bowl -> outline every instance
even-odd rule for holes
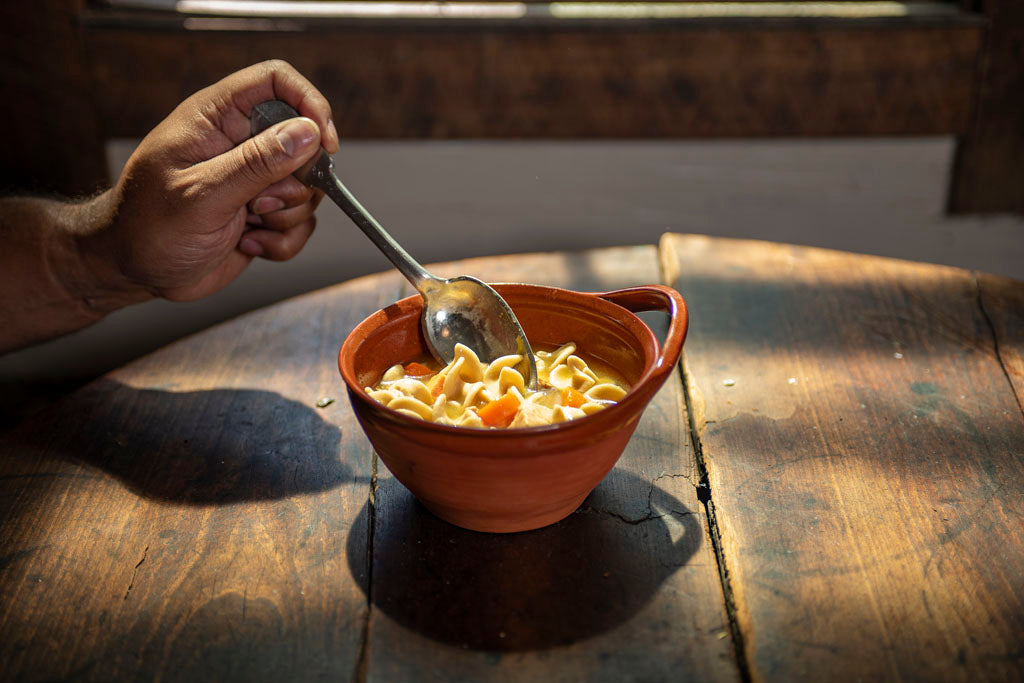
[[[438,517],[463,528],[488,532],[516,532],[547,526],[571,514],[614,466],[629,441],[647,404],[675,368],[686,334],[688,319],[685,302],[679,292],[661,285],[647,285],[601,293],[587,293],[529,284],[494,284],[518,318],[534,348],[576,342],[578,355],[597,359],[620,371],[631,387],[621,402],[588,416],[552,425],[510,429],[480,429],[433,424],[389,409],[366,395],[365,387],[375,385],[388,367],[428,355],[420,326],[421,296],[410,296],[367,317],[347,336],[339,352],[339,366],[354,412],[373,447],[392,474]],[[665,311],[671,318],[663,347],[635,311]]]

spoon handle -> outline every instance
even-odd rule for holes
[[[374,244],[415,287],[418,291],[423,292],[425,284],[438,279],[427,271],[412,257],[403,248],[358,201],[333,171],[333,165],[326,153],[321,151],[322,158],[327,160],[325,165],[319,160],[305,182],[323,191],[363,232]]]
[[[439,282],[438,278],[429,273],[398,244],[369,212],[365,209],[345,186],[333,171],[333,162],[325,150],[321,149],[318,154],[293,174],[298,180],[311,187],[321,190],[335,202],[420,293],[424,294],[429,284]],[[286,103],[278,100],[270,100],[254,106],[251,116],[251,133],[255,135],[273,124],[299,116],[298,112]]]

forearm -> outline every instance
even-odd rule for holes
[[[14,198],[0,200],[0,347],[3,353],[78,330],[95,322],[123,306],[150,298],[149,294],[118,277],[114,254],[103,254],[100,236],[112,217],[109,197],[105,194],[85,202],[71,203],[35,198]]]

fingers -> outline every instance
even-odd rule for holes
[[[320,132],[316,124],[308,118],[296,118],[274,125],[252,138],[246,140],[229,151],[197,164],[190,170],[195,177],[204,179],[202,183],[208,189],[204,197],[222,206],[244,206],[253,198],[261,194],[270,186],[286,178],[308,161],[319,149]]]
[[[266,258],[270,260],[283,261],[294,257],[306,244],[316,225],[315,211],[323,197],[323,193],[311,190],[293,179],[287,179],[271,187],[259,197],[250,202],[250,214],[247,221],[251,229],[241,237],[238,250],[249,256]]]
[[[282,231],[289,230],[309,219],[318,207],[324,195],[319,191],[314,191],[292,179],[287,179],[269,189],[250,203],[247,222],[250,226],[263,227],[271,230]]]
[[[249,226],[259,227],[280,232],[288,231],[309,219],[314,213],[317,203],[311,202],[294,207],[281,209],[259,214],[251,214],[247,220]]]
[[[247,219],[248,223],[258,225],[263,224],[259,217],[284,209],[302,206],[322,194],[303,184],[293,177],[289,176],[267,188],[248,203],[249,215]],[[314,209],[319,203],[319,198],[313,205]],[[288,226],[281,226],[282,230]]]
[[[291,259],[300,252],[315,229],[316,217],[311,214],[306,220],[283,232],[270,229],[258,228],[250,230],[243,235],[239,243],[239,251],[248,256],[255,257],[261,257],[275,261],[285,261]]]
[[[248,138],[250,133],[249,117],[254,106],[266,100],[277,99],[287,102],[303,116],[315,121],[321,133],[320,143],[330,154],[338,151],[338,137],[332,118],[331,107],[326,99],[313,84],[289,64],[281,60],[271,60],[248,67],[228,76],[209,88],[204,95],[208,100],[223,103],[218,108],[221,119],[219,123],[222,130],[236,143]]]

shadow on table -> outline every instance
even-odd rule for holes
[[[18,447],[40,448],[52,453],[68,456],[113,475],[132,491],[147,498],[200,505],[283,498],[294,494],[328,490],[353,479],[353,472],[340,461],[340,429],[322,419],[315,409],[271,392],[259,390],[212,390],[179,392],[133,388],[111,380],[99,380],[37,418],[51,423],[40,426],[37,420],[27,432],[33,436],[19,440]]]
[[[376,500],[388,500],[372,539],[372,572],[354,564],[364,558],[361,535],[350,534],[347,554],[353,575],[374,606],[404,626],[433,639],[457,646],[488,651],[520,651],[546,649],[570,644],[610,630],[637,614],[669,576],[688,562],[699,547],[703,531],[698,517],[673,496],[633,475],[616,468],[577,511],[559,523],[537,530],[513,534],[489,534],[464,530],[441,520],[425,509],[396,479],[384,481]],[[622,515],[611,489],[641,491],[650,498],[645,514],[636,519]],[[369,508],[365,506],[352,528],[365,528]]]

